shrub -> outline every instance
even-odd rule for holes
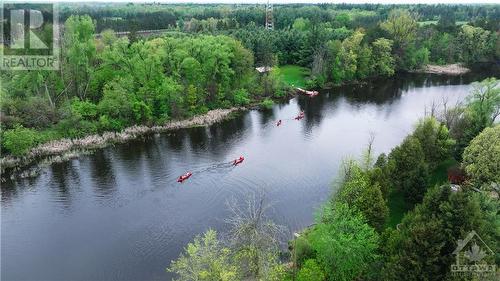
[[[297,238],[294,242],[294,249],[296,257],[296,261],[299,266],[303,264],[305,260],[307,260],[313,258],[315,254],[313,249],[311,245],[307,239],[301,236]]]
[[[325,280],[325,274],[322,270],[320,266],[318,264],[314,259],[308,259],[297,275],[297,280],[300,281],[321,281]]]
[[[121,120],[116,119],[108,117],[107,115],[103,115],[99,118],[98,127],[100,131],[121,131],[125,126],[124,122]]]
[[[77,116],[73,116],[62,120],[57,124],[56,129],[62,136],[71,138],[75,138],[82,137],[89,134],[93,134],[97,133],[97,123],[94,121],[83,120]]]
[[[97,115],[97,105],[87,101],[81,101],[75,98],[71,103],[71,110],[72,114],[82,117],[84,119],[92,120],[93,118],[94,120]]]
[[[264,99],[261,103],[261,107],[265,109],[272,109],[272,108],[274,105],[274,101],[268,98]]]
[[[240,105],[241,106],[246,105],[250,102],[249,95],[249,94],[246,89],[239,89],[234,92],[234,101],[236,105]]]
[[[16,125],[13,129],[5,131],[3,135],[3,145],[10,153],[14,155],[19,156],[27,152],[37,143],[37,139],[35,130],[27,128],[25,128],[21,125]]]

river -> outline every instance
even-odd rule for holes
[[[412,131],[417,120],[430,110],[432,103],[439,104],[445,99],[452,105],[465,98],[470,89],[470,83],[491,76],[499,76],[499,72],[490,70],[454,77],[420,74],[401,74],[394,78],[369,82],[363,86],[349,86],[322,91],[320,95],[313,98],[298,97],[277,105],[270,111],[250,110],[224,122],[208,127],[184,129],[106,148],[68,162],[52,165],[35,178],[3,183],[1,189],[1,280],[170,280],[172,276],[164,270],[193,237],[211,227],[223,232],[226,227],[224,219],[228,214],[226,203],[229,199],[241,200],[252,193],[264,193],[272,208],[269,215],[274,221],[287,227],[290,232],[299,230],[313,222],[315,210],[332,194],[332,184],[342,159],[359,156],[373,134],[375,153],[388,152]],[[224,166],[209,168],[214,164],[228,162],[241,155],[245,156],[245,161],[237,167]],[[194,171],[193,176],[182,184],[176,183],[176,178],[187,171]],[[300,110],[304,110],[305,118],[299,121],[291,120]],[[275,121],[283,118],[282,126],[276,128]]]

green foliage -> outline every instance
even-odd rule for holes
[[[457,145],[455,151],[455,158],[461,159],[463,151],[468,145],[470,141],[482,131],[486,127],[492,126],[500,112],[500,89],[498,80],[494,78],[488,78],[478,83],[473,83],[473,88],[471,93],[467,98],[464,106],[450,110],[446,118],[448,125],[450,128],[450,132],[457,141]]]
[[[72,114],[73,114],[82,118],[85,119],[94,120],[97,115],[97,105],[94,104],[88,101],[81,101],[76,98],[72,100],[71,104],[71,108]]]
[[[32,129],[25,128],[21,125],[16,125],[13,129],[7,130],[3,132],[3,145],[10,153],[14,155],[19,156],[29,151],[37,142],[37,138],[36,131]]]
[[[307,259],[304,264],[300,270],[297,275],[297,280],[300,281],[324,281],[325,279],[325,274],[321,268],[318,264],[314,259]]]
[[[429,63],[429,52],[427,48],[423,47],[418,49],[414,46],[411,46],[406,49],[404,54],[401,59],[401,67],[403,67],[403,69],[410,70],[416,70]]]
[[[376,252],[378,245],[378,236],[376,232],[372,227],[368,226],[362,214],[350,208],[344,204],[339,203],[332,206],[325,207],[322,215],[318,222],[307,236],[317,255],[316,259],[326,274],[328,280],[351,280],[360,278],[367,268],[369,264],[375,262],[378,258]]]
[[[413,133],[413,136],[418,139],[424,152],[425,160],[431,170],[435,168],[440,163],[451,156],[452,149],[456,142],[450,137],[449,132],[445,125],[440,123],[435,118],[431,117],[420,121]]]
[[[467,98],[467,112],[477,127],[477,134],[483,129],[493,124],[500,113],[500,89],[499,82],[496,78],[488,78],[478,83],[477,82],[473,84],[473,89],[471,93]]]
[[[246,89],[239,89],[234,92],[234,103],[237,105],[243,106],[249,104],[250,100],[249,98],[249,94]]]
[[[458,41],[461,47],[461,57],[463,61],[470,64],[481,60],[490,52],[491,52],[489,44],[490,37],[491,35],[490,31],[485,30],[480,27],[476,27],[468,25],[463,25],[458,35]]]
[[[339,202],[347,204],[349,207],[360,211],[367,220],[368,224],[380,231],[381,231],[385,223],[386,218],[388,214],[388,209],[379,186],[378,183],[372,184],[368,174],[361,169],[357,163],[353,162],[349,162],[345,168],[346,172],[343,180],[334,199],[335,202]]]
[[[310,243],[307,239],[302,236],[300,236],[293,241],[294,252],[293,255],[295,255],[295,262],[300,266],[302,266],[306,260],[313,258],[314,258],[315,254],[313,249]]]
[[[134,107],[132,94],[128,92],[126,84],[131,84],[124,79],[120,79],[106,84],[102,100],[98,103],[98,111],[101,116],[100,123],[104,126],[103,129],[120,130],[131,123],[134,118],[133,111],[133,107]]]
[[[268,98],[264,99],[261,103],[261,107],[268,110],[272,109],[274,105],[274,101]]]
[[[175,273],[179,276],[174,280],[181,281],[201,280],[214,281],[223,281],[240,280],[238,269],[232,262],[231,253],[230,249],[226,248],[222,244],[217,238],[217,233],[213,230],[208,230],[203,237],[197,236],[192,243],[188,244],[183,253],[177,260],[173,261],[167,270]]]
[[[496,222],[486,220],[484,216],[489,217],[492,213],[481,208],[479,197],[463,192],[452,192],[450,186],[446,185],[440,187],[436,186],[428,191],[422,203],[416,206],[414,210],[406,215],[398,230],[390,230],[384,235],[383,252],[386,260],[382,274],[382,280],[447,280],[451,273],[449,269],[454,259],[452,253],[456,247],[457,239],[462,239],[472,230],[476,230],[488,245],[491,238],[491,226]]]
[[[463,165],[467,174],[475,185],[485,188],[487,191],[490,187],[486,185],[493,183],[500,183],[500,125],[497,125],[491,128],[487,128],[472,140],[467,148],[465,149],[463,157]]]
[[[90,81],[93,74],[92,64],[95,57],[96,51],[94,36],[95,27],[92,19],[88,16],[73,15],[68,18],[65,23],[64,42],[65,46],[64,51],[66,62],[63,66],[68,80],[72,81],[72,90],[74,94],[82,100],[86,98],[89,81]]]
[[[395,48],[395,52],[397,59],[399,68],[405,69],[407,63],[404,62],[404,58],[407,57],[406,53],[414,44],[415,39],[417,32],[418,25],[416,17],[407,10],[395,9],[390,12],[388,19],[380,24],[381,29],[385,31],[390,37],[394,42]]]
[[[374,71],[378,74],[382,76],[392,76],[394,73],[394,59],[391,54],[393,42],[391,40],[383,38],[379,38],[372,43],[373,53],[373,59]]]
[[[301,31],[305,31],[309,29],[311,23],[310,22],[308,19],[300,18],[296,18],[292,26],[293,29]]]
[[[392,150],[389,156],[389,164],[391,168],[391,176],[394,188],[401,190],[405,196],[406,200],[412,204],[419,203],[422,199],[426,190],[429,179],[428,166],[425,160],[425,155],[419,140],[415,136],[410,136],[405,139],[401,145]]]
[[[84,120],[76,116],[72,116],[62,120],[57,124],[53,127],[58,131],[60,135],[69,138],[73,138],[84,137],[84,136],[97,133],[99,129],[99,124],[95,121]]]

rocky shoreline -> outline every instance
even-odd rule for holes
[[[228,109],[218,109],[212,110],[202,115],[195,116],[190,119],[171,121],[163,125],[150,126],[138,125],[127,128],[120,132],[106,132],[102,134],[91,135],[77,139],[61,139],[42,144],[32,149],[25,155],[21,157],[7,156],[0,159],[0,164],[2,176],[2,181],[7,180],[6,176],[12,180],[16,178],[24,178],[36,176],[42,168],[52,164],[69,160],[83,154],[87,154],[96,149],[102,148],[114,143],[123,143],[147,134],[164,132],[171,130],[200,126],[207,126],[221,121],[227,119],[232,113],[246,109],[242,107],[235,107]],[[6,171],[9,171],[8,175],[4,175]],[[32,166],[28,168],[25,167]]]
[[[461,75],[469,72],[471,70],[470,69],[462,65],[457,63],[458,64],[438,65],[433,65],[429,64],[418,70],[417,70],[413,72],[422,73],[438,74],[453,75]]]

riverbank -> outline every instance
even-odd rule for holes
[[[429,64],[413,72],[420,73],[440,74],[451,75],[461,75],[470,72],[470,69],[466,67],[461,64],[455,63],[457,64],[439,65],[435,65]]]
[[[96,134],[76,139],[61,139],[48,142],[40,145],[32,149],[24,155],[19,157],[9,155],[0,159],[0,164],[2,175],[2,181],[5,181],[7,176],[11,179],[32,177],[37,175],[41,168],[58,162],[69,160],[83,154],[87,154],[96,149],[103,148],[114,143],[123,143],[128,141],[148,134],[165,132],[171,130],[200,126],[206,126],[217,123],[224,120],[237,111],[245,110],[247,108],[241,107],[234,107],[229,109],[216,109],[210,111],[205,114],[192,117],[188,119],[171,121],[161,125],[152,126],[136,125],[129,127],[119,132],[105,132],[101,134]],[[25,170],[28,166],[32,166]]]

